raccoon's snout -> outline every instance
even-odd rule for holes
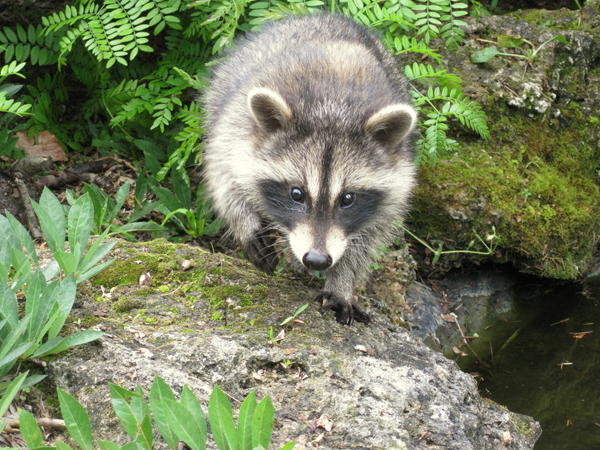
[[[332,264],[332,259],[330,255],[326,254],[321,254],[310,251],[303,256],[302,261],[305,266],[310,269],[315,270],[321,271],[329,268]]]

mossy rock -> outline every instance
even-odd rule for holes
[[[497,252],[490,256],[455,254],[443,256],[438,264],[431,265],[432,256],[419,251],[415,257],[430,274],[442,274],[467,262],[479,264],[488,261],[512,263],[523,272],[556,279],[573,280],[581,277],[592,268],[600,232],[600,191],[597,172],[600,160],[600,70],[600,31],[590,23],[598,23],[599,15],[589,7],[585,12],[567,11],[545,12],[547,19],[555,15],[560,32],[526,21],[532,15],[525,11],[520,18],[515,12],[509,17],[487,17],[476,23],[472,21],[467,31],[478,39],[469,41],[457,52],[444,55],[451,63],[449,70],[463,78],[465,91],[482,105],[488,117],[491,137],[486,143],[456,127],[452,136],[463,146],[460,154],[443,156],[435,166],[421,166],[410,226],[415,232],[436,245],[442,243],[445,250],[466,249],[471,241],[476,241],[472,249],[485,250],[475,236],[474,231],[484,238],[496,231]],[[561,32],[570,43],[570,47],[552,40],[531,65],[519,58],[497,57],[484,64],[471,64],[468,55],[484,46],[480,39],[493,42],[499,34],[520,35],[538,45]],[[576,30],[564,25],[580,19],[568,15],[581,15],[582,21]]]

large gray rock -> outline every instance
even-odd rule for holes
[[[279,333],[279,323],[317,293],[319,283],[307,278],[299,282],[283,276],[266,277],[241,260],[206,253],[199,249],[160,242],[143,244],[121,243],[115,252],[118,262],[81,290],[81,307],[76,311],[84,323],[91,323],[107,332],[99,342],[81,347],[48,364],[54,383],[78,397],[89,412],[97,438],[125,441],[125,436],[111,410],[108,382],[132,389],[139,383],[147,394],[155,374],[161,376],[177,393],[187,383],[205,407],[216,383],[235,401],[234,408],[254,388],[259,398],[269,394],[277,411],[273,449],[295,439],[298,449],[317,447],[336,449],[531,449],[541,432],[539,424],[528,417],[518,415],[480,397],[473,377],[460,371],[454,362],[431,350],[405,328],[393,324],[389,309],[379,301],[362,299],[375,321],[370,325],[341,326],[332,316],[321,317],[313,302],[299,317],[304,322],[285,329],[285,337],[275,345],[269,342],[269,327]],[[153,285],[141,290],[131,282],[147,270],[153,278]],[[315,420],[324,415],[335,423],[331,432],[315,427]],[[179,268],[185,258],[194,261],[196,267],[186,272]]]

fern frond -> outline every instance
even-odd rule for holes
[[[22,103],[6,97],[6,91],[0,91],[0,112],[15,114],[19,116],[29,115],[32,114],[28,112],[32,105]]]
[[[4,80],[7,77],[11,75],[16,75],[22,77],[20,78],[25,78],[25,76],[19,72],[22,70],[26,63],[19,63],[16,61],[12,61],[11,63],[0,68],[0,82]]]
[[[437,63],[442,64],[443,60],[440,54],[436,52],[431,48],[426,45],[424,41],[419,41],[414,37],[410,38],[405,35],[401,36],[396,36],[393,41],[393,48],[396,54],[398,55],[409,52],[423,54],[432,57]]]
[[[436,69],[430,64],[416,63],[416,62],[411,65],[404,66],[404,72],[409,81],[418,80],[423,82],[428,86],[436,83],[443,88],[461,90],[462,80],[457,76],[444,69]]]
[[[446,39],[446,46],[449,48],[457,48],[459,43],[463,43],[464,41],[463,37],[464,33],[460,27],[467,25],[464,21],[458,18],[463,17],[469,13],[466,10],[468,6],[463,0],[450,0],[448,7],[448,14],[442,16],[440,20],[447,22],[440,30],[442,39]]]
[[[30,24],[26,29],[20,25],[16,25],[16,31],[6,27],[0,33],[0,53],[4,52],[5,60],[7,64],[14,60],[21,62],[31,60],[32,64],[46,65],[53,64],[57,61],[56,52],[58,48],[54,35],[44,36],[43,28],[40,24],[36,27]]]

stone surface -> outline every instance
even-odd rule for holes
[[[125,435],[111,409],[108,382],[132,389],[139,383],[147,394],[155,374],[161,376],[178,394],[186,383],[206,407],[210,393],[216,383],[233,399],[234,411],[249,392],[255,388],[259,399],[268,394],[275,407],[274,449],[294,439],[298,448],[351,449],[506,449],[504,441],[509,434],[512,440],[511,449],[531,449],[541,431],[538,423],[480,398],[474,379],[458,369],[455,363],[426,347],[419,339],[399,325],[383,302],[361,298],[375,321],[370,325],[341,326],[332,316],[320,317],[317,304],[311,304],[289,328],[277,325],[316,294],[320,282],[304,278],[296,281],[285,276],[265,277],[242,260],[210,254],[199,249],[157,241],[143,244],[120,243],[113,254],[118,260],[92,283],[84,283],[78,293],[81,307],[73,311],[84,322],[107,332],[98,342],[73,349],[70,353],[50,362],[48,369],[55,384],[78,397],[88,411],[97,437],[124,443]],[[323,414],[335,423],[330,433],[312,424]],[[137,287],[138,272],[151,272],[153,286]],[[284,328],[286,337],[274,343],[270,341],[269,328],[273,327],[275,336]],[[195,266],[183,272],[181,262],[190,258]]]

